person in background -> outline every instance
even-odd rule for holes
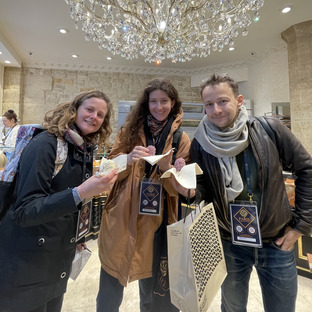
[[[160,180],[160,176],[167,170],[172,167],[172,152],[153,166],[140,158],[150,155],[147,146],[151,145],[156,148],[156,155],[166,154],[172,147],[174,134],[182,124],[182,116],[181,101],[177,91],[170,81],[165,79],[154,79],[148,83],[128,116],[117,137],[109,155],[110,160],[121,154],[127,154],[127,169],[119,174],[118,178],[110,193],[103,211],[101,226],[98,240],[99,254],[101,265],[100,284],[97,299],[97,312],[118,312],[122,301],[124,288],[128,283],[139,279],[140,299],[140,312],[152,311],[153,282],[152,273],[154,234],[163,222],[164,214],[168,214],[168,224],[176,222],[178,217],[178,194],[173,188],[169,179]],[[142,181],[148,181],[157,184],[162,183],[162,191],[159,202],[155,207],[156,214],[143,214],[140,189]],[[190,141],[187,134],[183,132],[176,154],[176,158],[187,158],[189,153]],[[161,308],[156,306],[156,311],[179,311],[169,302],[168,306]]]
[[[5,136],[5,126],[3,122],[3,117],[0,117],[0,143],[3,143],[3,141],[2,141]]]
[[[46,114],[43,125],[46,130],[34,137],[24,149],[20,159],[15,188],[16,201],[5,215],[0,224],[1,245],[0,252],[0,311],[18,312],[22,311],[33,312],[60,312],[76,249],[82,250],[86,246],[83,240],[76,240],[78,215],[88,198],[97,195],[110,188],[117,178],[116,169],[101,177],[92,176],[92,158],[94,147],[100,141],[105,143],[111,133],[110,120],[112,106],[108,97],[101,91],[89,91],[76,96],[73,101],[61,104]],[[56,159],[65,151],[67,146],[67,156],[59,172],[56,175]],[[57,140],[61,140],[64,145],[58,145]]]
[[[275,138],[276,144],[257,118],[249,117],[243,103],[243,96],[239,94],[237,82],[227,76],[213,75],[201,85],[201,95],[206,113],[194,135],[190,151],[191,162],[196,162],[204,172],[197,177],[196,201],[213,202],[217,217],[222,240],[228,274],[222,286],[222,294],[221,311],[240,312],[246,311],[248,296],[248,284],[253,267],[256,268],[261,286],[264,308],[268,312],[295,311],[297,288],[297,272],[293,246],[302,234],[312,234],[312,159],[301,143],[281,121],[273,117],[263,117]],[[295,207],[290,206],[284,185],[283,169],[294,173],[296,188]],[[185,194],[186,190],[180,190],[181,186],[177,186],[178,191]],[[190,196],[195,196],[194,189]]]
[[[4,131],[5,127],[3,123],[3,117],[0,117],[0,147],[3,147],[2,144],[2,140],[4,137]],[[3,152],[2,148],[0,150],[0,170],[4,167],[7,162],[7,159],[4,153]]]
[[[9,161],[15,147],[17,134],[18,133],[19,125],[17,125],[18,119],[16,113],[12,110],[7,110],[2,117],[2,121],[5,127],[3,130],[2,137],[2,143],[3,145],[9,147],[4,150],[4,154],[5,154],[8,161]]]

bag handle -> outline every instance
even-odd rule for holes
[[[186,218],[189,213],[188,214],[189,209],[191,212],[190,212],[192,220],[192,222],[194,221],[192,213],[192,211],[195,209],[191,208],[192,204],[190,202],[190,189],[188,189],[187,200],[186,212],[185,214],[183,223],[185,223]],[[196,205],[197,207],[196,206],[195,211],[198,207],[200,212],[201,212],[201,208],[200,205]]]

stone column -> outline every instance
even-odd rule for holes
[[[291,26],[280,34],[282,38],[287,44],[288,50],[289,79],[290,91],[291,130],[298,137],[310,154],[312,154],[312,20],[311,20]]]
[[[9,67],[5,67],[4,70],[3,99],[2,108],[3,113],[10,109],[14,110],[17,115],[19,120],[20,120],[19,124],[23,123],[22,113],[21,106],[22,108],[21,101],[21,96],[22,76],[22,72],[21,68]]]

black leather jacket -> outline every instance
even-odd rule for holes
[[[272,117],[265,117],[273,132],[276,140],[276,146],[272,141],[265,130],[257,119],[251,117],[248,122],[249,134],[249,139],[256,162],[257,162],[258,182],[261,194],[261,205],[258,207],[261,232],[263,239],[274,239],[280,236],[286,225],[289,225],[299,232],[308,235],[312,234],[312,160],[310,155],[294,135],[284,125],[280,120]],[[198,200],[204,200],[207,202],[213,202],[221,231],[230,237],[231,227],[229,209],[225,199],[225,190],[222,180],[221,171],[217,158],[205,152],[195,138],[192,143],[190,152],[191,162],[196,162],[202,169],[205,174],[197,176],[197,192],[196,196]],[[285,188],[282,170],[290,171],[296,176],[295,183],[296,187],[295,198],[295,207],[290,206]]]

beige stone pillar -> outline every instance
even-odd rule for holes
[[[283,40],[287,43],[288,49],[289,81],[290,91],[291,130],[300,140],[309,152],[312,154],[312,20],[291,26],[281,34]]]
[[[23,122],[21,98],[22,80],[22,73],[21,68],[5,67],[4,70],[3,99],[2,108],[3,113],[9,109],[14,110],[18,117],[20,121],[19,123],[22,124]]]

